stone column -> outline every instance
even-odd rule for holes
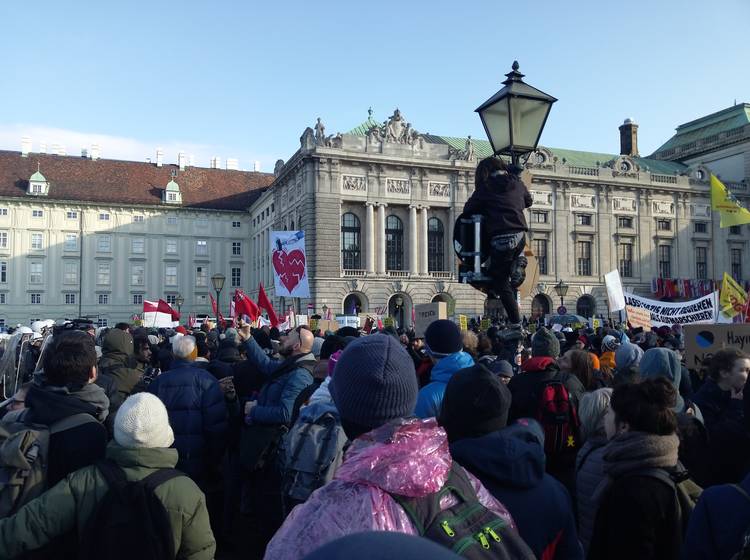
[[[445,270],[450,272],[455,275],[457,280],[456,264],[456,259],[454,255],[454,245],[453,241],[454,233],[454,226],[456,219],[456,212],[454,202],[449,209],[449,214],[448,223],[446,229],[447,236],[446,243],[444,243],[444,252],[447,248],[447,251],[444,256],[444,266]]]
[[[377,269],[377,273],[381,274],[385,274],[386,266],[386,252],[385,229],[385,204],[381,203],[378,206],[378,222],[377,227],[378,249]]]
[[[370,202],[366,202],[366,209],[366,270],[369,275],[375,272],[375,235],[374,212],[374,203]]]
[[[421,274],[426,275],[428,274],[428,217],[427,213],[428,207],[421,207],[421,233],[420,237],[421,261]]]
[[[417,215],[417,207],[414,205],[410,205],[409,208],[409,270],[411,274],[417,275],[420,271],[418,257],[418,245],[417,234],[418,230]]]

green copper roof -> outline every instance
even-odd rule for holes
[[[169,191],[179,191],[179,185],[172,179],[166,186],[166,190]]]
[[[694,142],[700,141],[730,130],[745,126],[750,123],[750,104],[742,103],[684,124],[677,127],[675,135],[656,150],[655,154]]]
[[[30,182],[47,182],[46,178],[42,175],[40,171],[36,171],[30,178]]]

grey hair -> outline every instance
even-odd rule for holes
[[[175,357],[181,359],[188,359],[196,348],[196,339],[192,336],[179,336],[174,339],[172,343],[172,349]]]
[[[613,390],[610,388],[602,388],[591,392],[584,394],[579,403],[578,414],[580,422],[581,436],[583,441],[596,436],[604,436],[604,420],[606,413],[610,406],[611,397]]]

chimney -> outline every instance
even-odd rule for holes
[[[217,156],[214,156],[211,160],[210,164],[210,168],[215,169],[220,169],[221,165],[221,158]]]
[[[158,147],[156,151],[156,166],[158,167],[162,167],[163,165],[163,149],[159,147]]]
[[[87,148],[81,148],[81,157],[85,159],[88,159],[89,154]]]
[[[100,157],[100,148],[99,144],[92,144],[90,149],[89,156],[91,160],[98,160]]]
[[[41,142],[40,145],[39,149],[39,153],[44,154],[48,153],[47,152],[47,146],[46,142]]]
[[[254,161],[253,167],[253,171],[256,172],[260,172],[261,170],[261,165],[259,161]]]
[[[637,142],[638,124],[631,118],[627,118],[619,128],[620,134],[620,154],[625,155],[639,157]]]
[[[32,149],[32,141],[30,137],[24,136],[21,140],[21,156],[27,158]]]
[[[238,159],[234,158],[227,158],[226,163],[226,169],[229,170],[239,170],[239,163]]]
[[[184,171],[185,169],[187,160],[185,152],[180,151],[178,154],[178,166],[180,171]]]

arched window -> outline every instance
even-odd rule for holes
[[[596,302],[594,298],[590,295],[583,295],[577,300],[576,307],[576,314],[580,315],[587,318],[590,318],[594,316],[596,309]]]
[[[391,215],[386,218],[386,227],[385,231],[386,237],[386,266],[387,270],[391,270],[398,271],[403,270],[403,223],[396,215]]]
[[[444,271],[444,230],[442,222],[436,217],[428,219],[428,271]]]
[[[344,213],[342,216],[341,235],[342,269],[361,269],[360,237],[361,231],[359,218],[354,213]]]

